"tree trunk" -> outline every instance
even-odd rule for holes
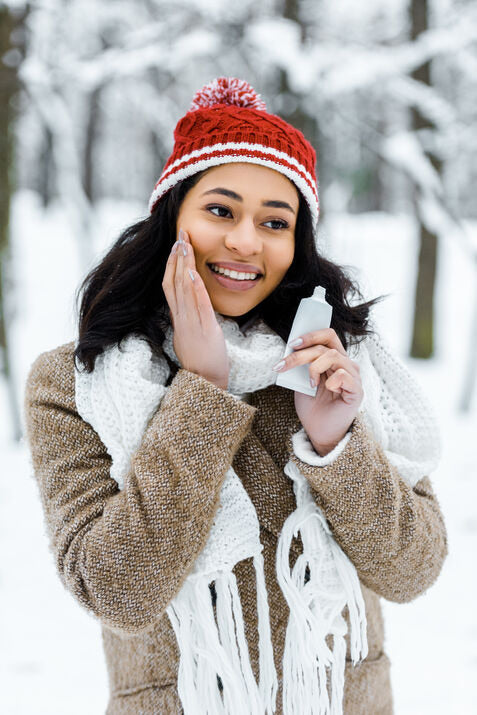
[[[95,204],[96,196],[94,180],[94,151],[97,144],[96,140],[97,138],[101,115],[99,102],[102,89],[102,85],[98,85],[90,94],[88,108],[89,109],[86,130],[83,161],[83,180],[85,193],[91,204]]]
[[[47,208],[52,198],[53,192],[53,184],[54,168],[52,152],[53,148],[52,135],[50,130],[47,126],[43,126],[43,140],[42,147],[39,159],[39,179],[38,192],[41,196],[43,208]]]
[[[290,99],[289,105],[292,109],[288,111],[286,101],[280,108],[279,115],[286,121],[301,131],[312,145],[317,153],[317,166],[318,164],[318,150],[320,133],[316,117],[309,114],[305,111],[301,97],[296,95],[291,87],[290,87],[286,70],[280,69],[278,79],[278,92],[283,96]],[[306,42],[311,35],[311,26],[303,21],[299,14],[300,0],[284,0],[282,7],[282,16],[296,23],[300,27],[301,33],[301,41]],[[320,222],[322,222],[324,213],[323,208],[320,203]],[[320,161],[320,166],[324,163]]]
[[[19,90],[17,71],[23,48],[13,43],[12,32],[24,21],[28,9],[17,13],[5,6],[0,6],[0,13],[0,84],[0,346],[1,364],[0,369],[5,379],[9,405],[13,440],[19,441],[21,434],[21,424],[9,352],[7,291],[12,292],[12,279],[10,275],[10,205],[14,186],[13,176],[14,170],[14,122],[16,117],[15,96]]]
[[[415,306],[410,356],[420,358],[430,358],[434,353],[434,295],[438,245],[437,240],[437,235],[433,233],[424,225],[418,205],[416,203],[416,215],[419,221],[419,235],[420,245],[417,280],[415,295]],[[428,22],[429,0],[411,0],[411,17],[412,39],[416,39],[421,33],[428,29]],[[426,85],[431,86],[430,69],[430,62],[426,62],[412,73],[413,78]],[[414,107],[412,113],[412,122],[414,130],[433,128],[433,124]],[[441,161],[429,153],[429,158],[437,172],[441,174]]]
[[[460,412],[467,413],[470,411],[472,400],[476,390],[477,378],[477,282],[474,286],[473,311],[471,326],[470,353],[467,358],[467,362],[464,371],[462,382],[462,390],[458,408]],[[474,256],[474,266],[477,273],[477,256]]]

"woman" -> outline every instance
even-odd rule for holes
[[[428,475],[439,459],[439,434],[422,391],[380,338],[367,327],[371,301],[352,306],[349,299],[359,291],[340,268],[316,252],[318,201],[314,151],[301,132],[267,111],[261,99],[245,81],[221,77],[203,88],[175,129],[175,146],[149,201],[150,216],[127,229],[83,283],[78,340],[41,354],[30,369],[25,396],[27,433],[59,576],[79,602],[100,619],[111,690],[107,713],[350,713],[393,713],[388,658],[384,651],[380,597],[399,602],[413,600],[436,580],[447,551],[446,530]],[[305,333],[286,360],[282,359],[297,306],[320,283],[334,309],[331,328]],[[317,388],[315,397],[276,386],[277,373],[304,364]]]

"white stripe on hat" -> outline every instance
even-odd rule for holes
[[[246,162],[260,164],[278,171],[286,176],[295,183],[304,196],[310,208],[314,228],[318,224],[319,206],[316,191],[316,182],[302,164],[293,157],[286,153],[267,146],[242,142],[230,142],[217,144],[193,151],[177,159],[165,170],[156,184],[149,201],[148,207],[150,212],[156,201],[174,185],[187,177],[212,166],[236,162]],[[206,156],[218,151],[229,151],[234,150],[247,151],[251,154]],[[268,159],[258,155],[256,153],[268,155],[274,158]],[[185,163],[186,165],[176,171],[175,168]],[[286,162],[293,166],[288,166],[282,162]]]

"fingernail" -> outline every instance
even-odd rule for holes
[[[284,366],[285,364],[285,360],[282,360],[280,361],[271,368],[276,371],[277,371],[281,370]]]
[[[301,338],[297,338],[288,344],[290,348],[291,347],[295,347],[302,344],[303,343],[303,339]]]
[[[310,378],[310,384],[312,388],[316,386],[315,380],[312,378]]]
[[[183,255],[186,256],[187,254],[187,245],[184,241],[183,243]]]
[[[185,234],[182,228],[180,228],[179,231],[179,242],[184,242],[185,240]]]
[[[192,281],[195,281],[195,278],[191,269],[189,269],[189,274]]]
[[[173,246],[171,252],[172,253],[176,253],[177,251],[178,246],[178,242],[176,241]]]

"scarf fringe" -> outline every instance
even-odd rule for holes
[[[350,617],[350,647],[353,664],[368,653],[365,608],[359,581],[354,567],[334,539],[323,515],[313,498],[307,481],[290,459],[284,470],[293,482],[297,507],[284,522],[279,539],[276,555],[276,569],[277,579],[290,610],[286,634],[283,661],[283,711],[285,715],[340,715],[342,711],[346,649],[346,623],[340,612],[348,605]],[[300,532],[304,551],[298,557],[291,571],[289,563],[289,556],[292,538]],[[333,638],[333,650],[327,645],[326,638],[330,634]],[[309,581],[305,584],[305,575],[307,566],[309,570]]]
[[[259,638],[259,648],[260,692],[264,708],[265,715],[272,715],[275,711],[276,700],[278,689],[278,682],[277,675],[274,663],[267,592],[264,573],[264,561],[262,551],[252,557],[256,574],[257,598],[257,607]]]
[[[252,715],[274,715],[278,683],[274,662],[264,572],[263,554],[258,553],[253,558],[257,584],[257,603],[260,661],[260,683],[258,687],[251,667],[247,642],[245,634],[242,608],[235,575],[231,570],[221,573],[213,579],[208,573],[185,581],[181,590],[166,609],[175,633],[180,653],[178,677],[178,691],[185,715],[194,715],[199,712],[209,715],[242,715],[246,712]],[[211,580],[215,583],[216,595],[216,622],[209,587]],[[223,688],[222,695],[219,690],[217,675],[221,679]]]

